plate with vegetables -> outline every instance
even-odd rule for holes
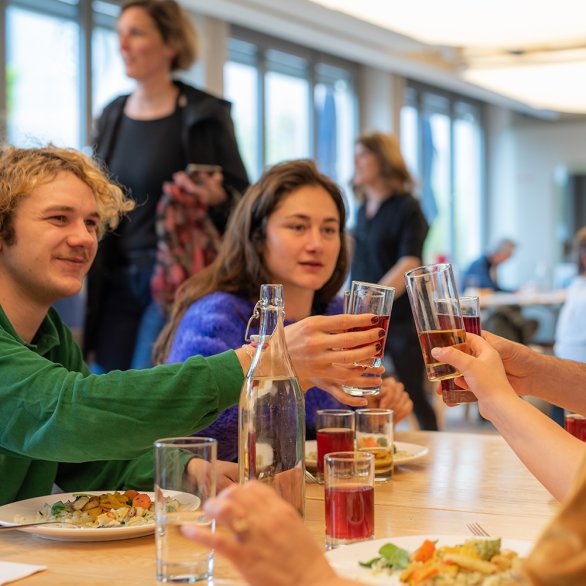
[[[151,534],[155,531],[155,514],[154,493],[130,490],[123,492],[118,491],[104,492],[94,491],[56,494],[19,501],[0,507],[0,525],[10,525],[49,521],[58,521],[72,523],[78,526],[52,524],[29,527],[21,530],[49,539],[64,541],[108,541],[139,537]],[[177,492],[166,496],[167,507],[176,510],[196,510],[200,503],[199,498],[193,495]]]
[[[329,563],[340,576],[379,586],[452,586],[481,586],[486,583],[497,585],[519,571],[523,557],[529,553],[532,544],[526,541],[495,538],[473,538],[469,536],[440,535],[431,537],[417,535],[381,539],[344,546],[326,553]]]

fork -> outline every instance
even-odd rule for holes
[[[469,531],[474,535],[479,536],[488,537],[491,535],[477,522],[473,522],[466,525]]]
[[[11,525],[0,525],[0,531],[19,530],[23,528],[38,526],[53,524],[66,525],[74,527],[79,528],[80,526],[74,523],[67,522],[63,521],[46,521],[44,522],[38,522],[21,524]]]
[[[317,478],[306,469],[305,471],[305,475],[306,481],[310,484],[317,484],[318,482]]]

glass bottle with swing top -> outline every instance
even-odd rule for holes
[[[251,365],[242,388],[239,405],[239,483],[257,479],[273,487],[280,496],[289,502],[303,515],[305,496],[305,468],[304,459],[305,437],[305,411],[304,398],[287,349],[284,331],[284,317],[283,286],[279,284],[263,284],[261,288],[260,297],[247,328],[247,337],[252,320],[260,318],[260,326],[256,349]]]

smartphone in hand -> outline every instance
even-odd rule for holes
[[[185,171],[189,176],[195,183],[200,183],[201,181],[199,178],[201,174],[206,174],[211,175],[222,172],[222,168],[220,165],[206,164],[196,164],[192,163],[187,165]]]

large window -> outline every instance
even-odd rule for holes
[[[478,103],[428,87],[411,84],[406,88],[405,104],[401,113],[401,139],[403,152],[411,170],[417,179],[417,189],[421,199],[422,206],[431,226],[425,247],[425,261],[432,262],[445,259],[454,263],[456,271],[465,269],[469,263],[481,254],[484,226],[482,219],[484,184],[482,107]]]
[[[323,172],[342,185],[347,184],[352,172],[352,151],[357,129],[355,86],[356,66],[304,48],[291,45],[234,27],[228,49],[229,57],[225,67],[225,94],[234,106],[233,112],[239,144],[251,179],[257,179],[265,166],[292,158],[314,158]]]
[[[94,0],[92,4],[93,8],[93,25],[91,49],[92,57],[92,74],[91,78],[92,92],[92,117],[97,117],[105,105],[117,95],[131,92],[135,83],[125,75],[122,59],[120,58],[118,37],[115,29],[117,16],[119,12],[119,6],[100,0]]]
[[[5,29],[0,36],[0,54],[6,54],[4,80],[0,79],[1,105],[5,104],[6,116],[0,116],[0,136],[5,136],[9,142],[22,146],[33,146],[50,142],[58,145],[78,148],[90,142],[92,120],[114,96],[130,90],[131,82],[126,78],[119,54],[115,23],[119,10],[119,0],[6,0],[0,3],[0,22],[5,22]]]
[[[8,140],[13,143],[30,146],[51,140],[61,146],[78,146],[80,138],[80,103],[79,98],[80,68],[78,44],[80,35],[80,28],[76,18],[78,11],[77,2],[48,2],[31,4],[45,5],[43,12],[26,6],[32,3],[9,2],[6,11],[6,30],[7,127],[6,132]]]

